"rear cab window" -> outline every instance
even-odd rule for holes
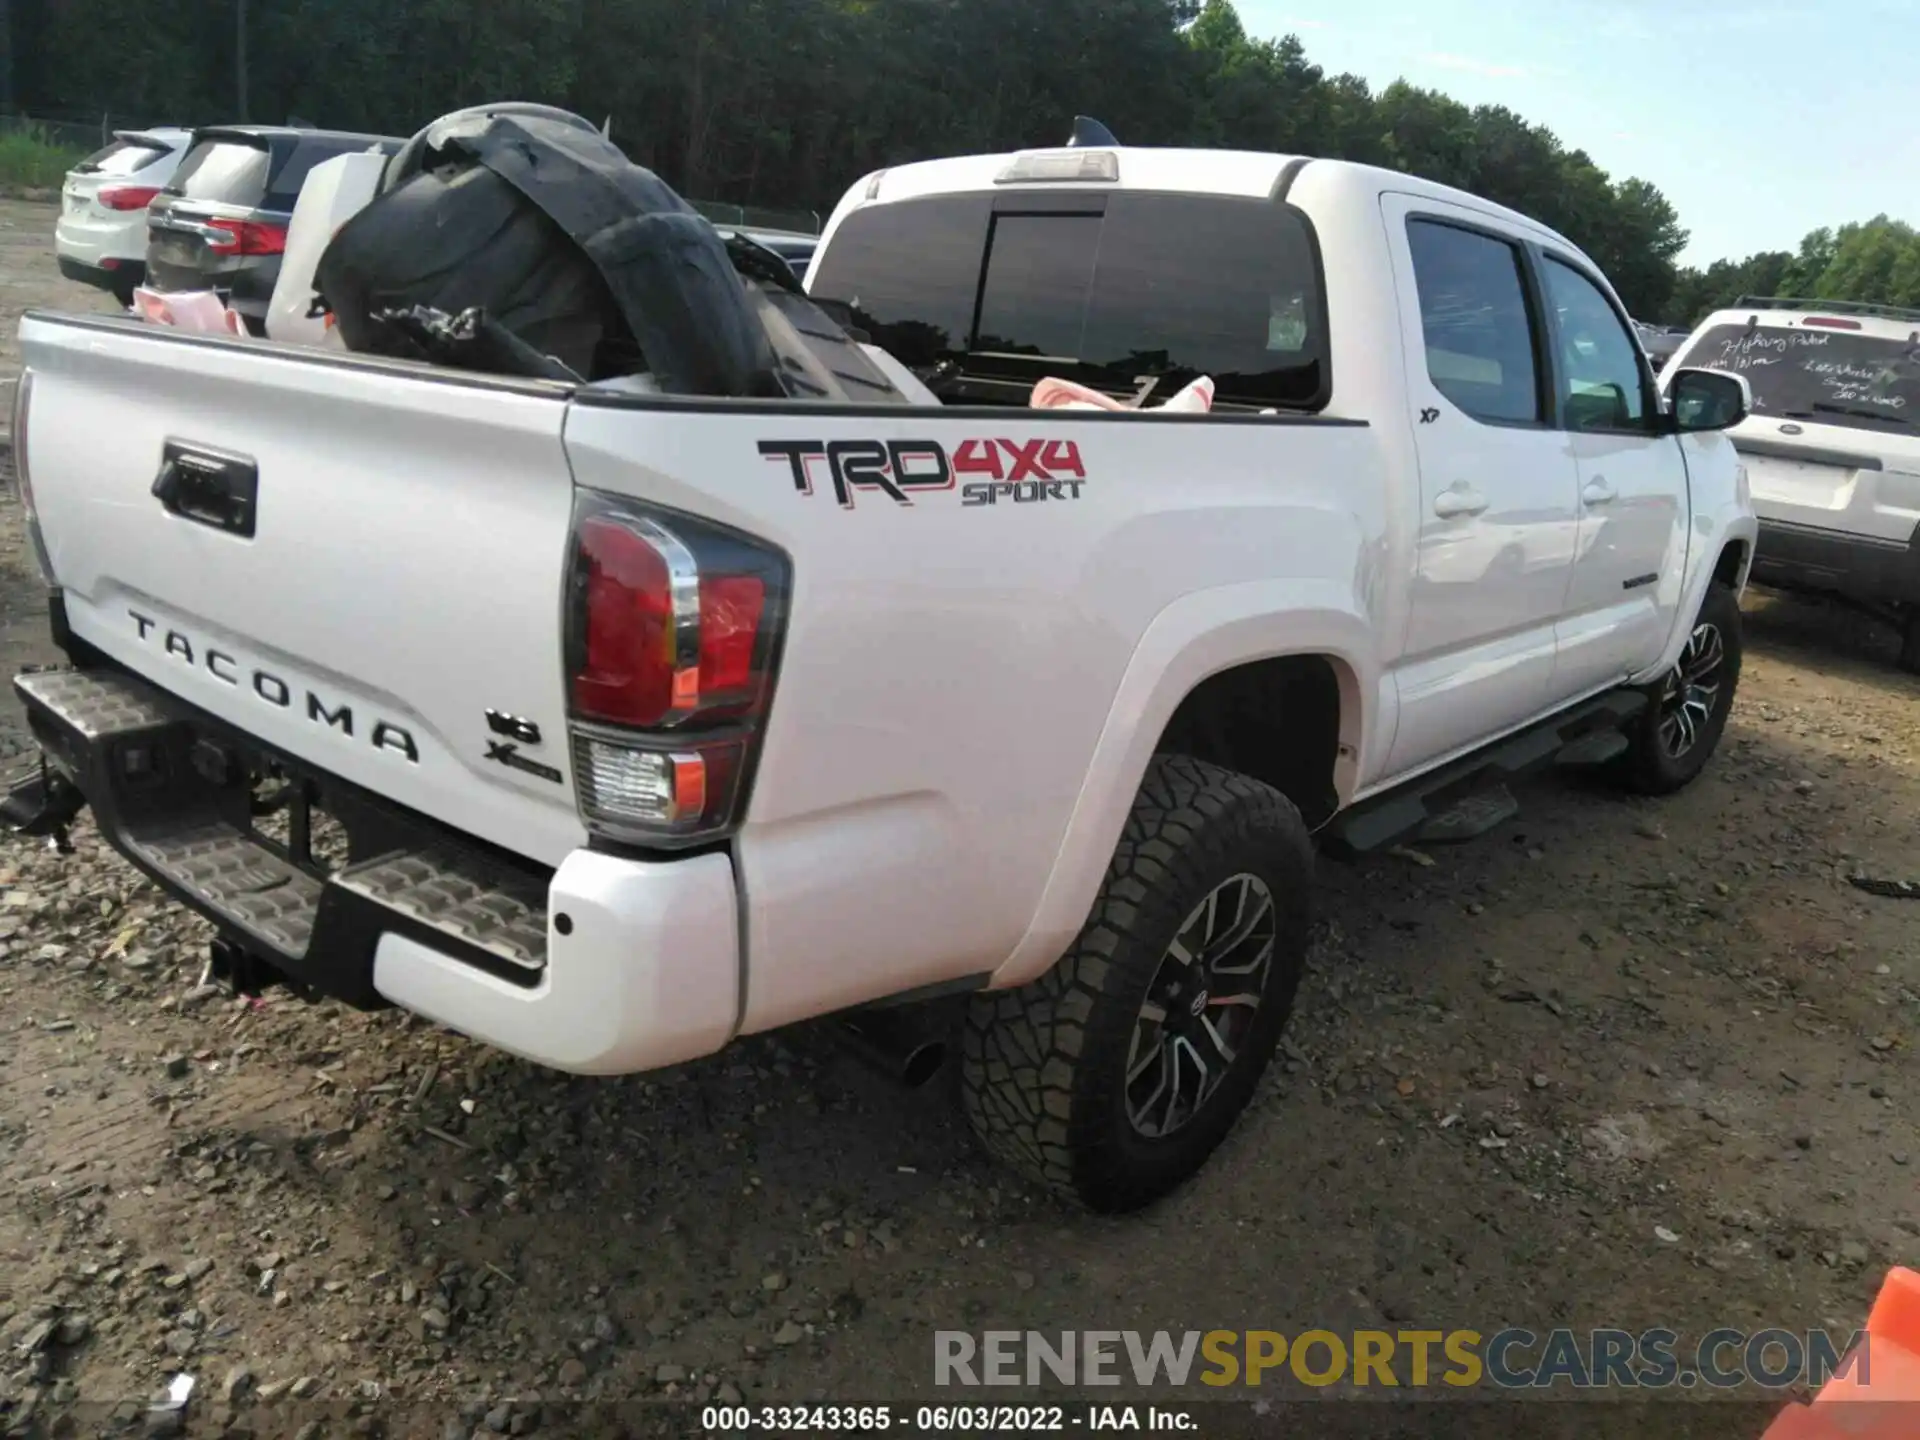
[[[1051,375],[1077,381],[1116,396],[1165,398],[1198,375],[1213,377],[1217,409],[1319,409],[1331,389],[1323,288],[1315,239],[1303,214],[1265,199],[1115,190],[1096,196],[1050,192],[935,197],[869,206],[849,215],[816,261],[809,288],[817,298],[844,304],[871,338],[913,368],[958,367],[943,393],[950,402],[1025,404],[1034,382]]]
[[[1901,338],[1840,329],[1722,324],[1703,331],[1669,363],[1672,370],[1685,367],[1721,370],[1741,375],[1750,385],[1755,416],[1835,426],[1866,433],[1912,435],[1920,418],[1920,326]]]

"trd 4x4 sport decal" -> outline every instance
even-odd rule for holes
[[[919,495],[959,490],[963,507],[1079,499],[1087,477],[1079,448],[1074,441],[993,439],[964,440],[950,457],[939,441],[761,441],[758,447],[763,458],[785,462],[797,492],[814,495],[814,464],[822,461],[840,507],[852,509],[858,491],[874,491],[909,507]]]

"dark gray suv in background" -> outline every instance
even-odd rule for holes
[[[282,260],[291,214],[305,179],[314,166],[339,155],[377,149],[390,156],[404,143],[399,138],[301,128],[245,125],[199,128],[169,184],[154,198],[148,209],[147,283],[154,289],[173,292],[211,289],[221,294],[257,334],[261,333]]]

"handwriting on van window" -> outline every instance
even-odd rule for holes
[[[1851,403],[1871,405],[1894,411],[1905,409],[1907,402],[1905,397],[1878,394],[1859,384],[1829,384],[1829,394],[1832,403]]]
[[[1832,336],[1799,331],[1752,332],[1721,341],[1712,367],[1741,371],[1785,363],[1791,352],[1823,349],[1828,346]]]
[[[1899,378],[1889,371],[1836,360],[1831,361],[1808,359],[1801,367],[1820,381],[1831,403],[1872,405],[1895,411],[1903,410],[1908,402],[1904,395],[1883,393],[1886,386]]]
[[[1734,371],[1774,370],[1776,374],[1804,374],[1815,383],[1818,403],[1843,407],[1870,407],[1891,412],[1907,409],[1909,396],[1891,392],[1912,383],[1900,368],[1884,367],[1849,359],[1834,346],[1830,335],[1797,331],[1759,331],[1720,340],[1709,366]],[[1765,400],[1756,396],[1756,409],[1769,408]]]

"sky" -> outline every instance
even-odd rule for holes
[[[1674,205],[1691,238],[1681,262],[1695,266],[1766,250],[1794,250],[1807,231],[1885,214],[1920,225],[1920,0],[1855,0],[1823,6],[1811,0],[1277,0],[1235,0],[1244,27],[1255,38],[1298,34],[1310,61],[1331,74],[1353,71],[1379,89],[1399,77],[1472,105],[1499,104],[1553,131],[1568,149],[1583,149],[1616,180],[1636,175],[1654,183]]]

